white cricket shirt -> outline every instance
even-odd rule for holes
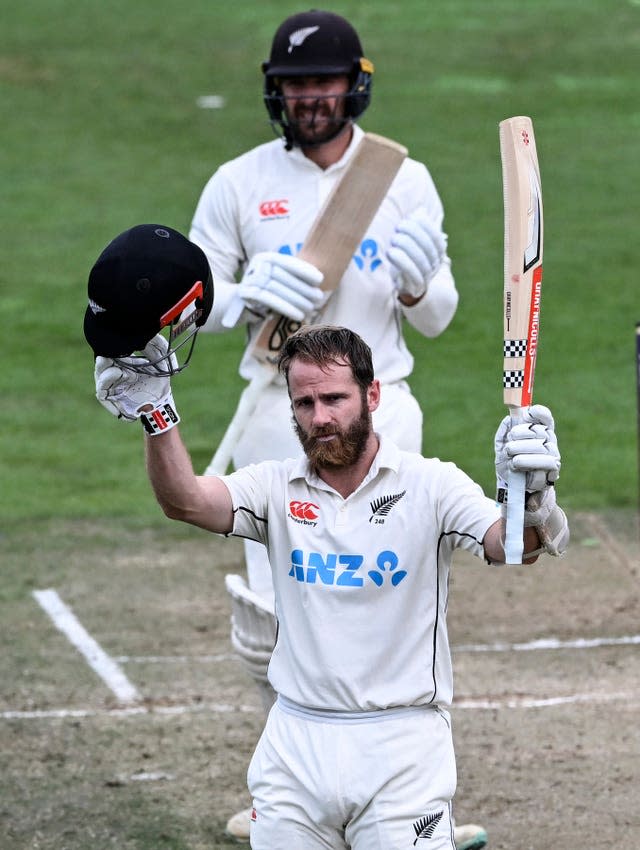
[[[195,212],[189,236],[206,253],[212,269],[215,291],[214,307],[204,329],[214,331],[222,330],[220,321],[233,294],[237,274],[257,252],[270,251],[297,254],[322,204],[345,168],[363,134],[362,129],[355,125],[353,139],[341,160],[323,171],[297,148],[287,152],[279,139],[263,144],[220,166],[204,188]],[[385,254],[397,224],[419,207],[425,207],[435,224],[442,226],[443,207],[430,174],[423,164],[408,158],[403,164],[353,258],[338,288],[321,311],[311,317],[311,322],[347,326],[357,332],[373,350],[375,374],[385,384],[406,378],[412,372],[413,360],[401,334],[401,321],[403,314],[421,333],[434,337],[448,324],[457,307],[457,296],[448,257],[430,284],[428,294],[414,307],[404,309],[398,301]],[[245,354],[240,367],[241,375],[250,380],[255,370],[254,359]],[[260,323],[248,323],[249,341]]]
[[[268,461],[239,470],[223,478],[230,491],[234,510],[234,535],[260,541],[266,544],[272,569],[279,631],[269,668],[269,680],[277,692],[299,704],[324,710],[367,711],[399,706],[428,704],[449,705],[452,698],[452,669],[446,625],[449,568],[453,551],[460,547],[482,557],[482,538],[500,514],[495,505],[468,476],[452,464],[401,451],[392,443],[383,439],[367,477],[353,494],[345,499],[310,471],[307,459]]]

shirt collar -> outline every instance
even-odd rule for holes
[[[349,145],[342,157],[326,169],[320,169],[314,162],[304,155],[302,149],[296,146],[291,149],[288,154],[300,163],[305,164],[309,167],[323,171],[324,174],[343,168],[351,158],[363,136],[365,132],[356,124],[352,124],[353,134]]]
[[[397,473],[400,465],[401,457],[399,448],[391,441],[383,437],[376,432],[379,442],[379,447],[367,474],[357,489],[358,491],[366,484],[374,479],[382,469],[390,469]],[[307,458],[304,454],[296,459],[290,470],[289,477],[290,482],[302,478],[311,486],[321,489],[327,489],[327,486],[311,467]]]

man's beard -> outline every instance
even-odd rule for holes
[[[360,416],[344,431],[335,426],[315,429],[308,433],[303,430],[294,418],[294,427],[303,449],[311,464],[316,468],[340,468],[353,465],[359,460],[363,453],[369,436],[371,432],[371,419],[365,400],[363,400]],[[327,441],[319,441],[320,437],[335,435],[334,439]]]
[[[313,147],[324,143],[336,137],[342,130],[348,122],[337,104],[332,108],[323,99],[318,99],[311,108],[296,105],[288,107],[288,124],[295,142],[301,147]]]

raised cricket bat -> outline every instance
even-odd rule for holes
[[[408,152],[404,146],[377,134],[366,133],[350,161],[342,177],[327,198],[308,234],[298,256],[316,266],[325,275],[320,289],[328,293],[336,289],[370,223],[375,215]],[[274,364],[285,339],[301,325],[281,316],[266,318],[249,350],[258,361]]]
[[[334,186],[318,214],[298,255],[314,265],[324,274],[322,289],[328,292],[335,290],[408,153],[406,147],[377,134],[365,133],[339,181]],[[301,324],[282,316],[269,316],[264,321],[248,350],[263,367],[242,393],[236,411],[218,448],[205,472],[208,476],[224,474],[229,464],[234,448],[241,436],[262,392],[271,382],[277,373],[276,364],[279,352],[286,340]]]
[[[514,424],[522,420],[522,409],[532,403],[534,377],[540,325],[543,243],[543,213],[540,174],[533,125],[529,117],[520,116],[506,119],[499,123],[499,132],[503,182],[504,210],[504,292],[503,307],[504,343],[503,398]],[[508,479],[505,549],[505,559],[508,564],[521,564],[523,555],[524,510],[526,473],[510,471]]]

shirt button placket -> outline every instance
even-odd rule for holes
[[[335,525],[336,528],[340,528],[346,526],[348,521],[348,504],[344,501],[339,507],[336,512]]]

